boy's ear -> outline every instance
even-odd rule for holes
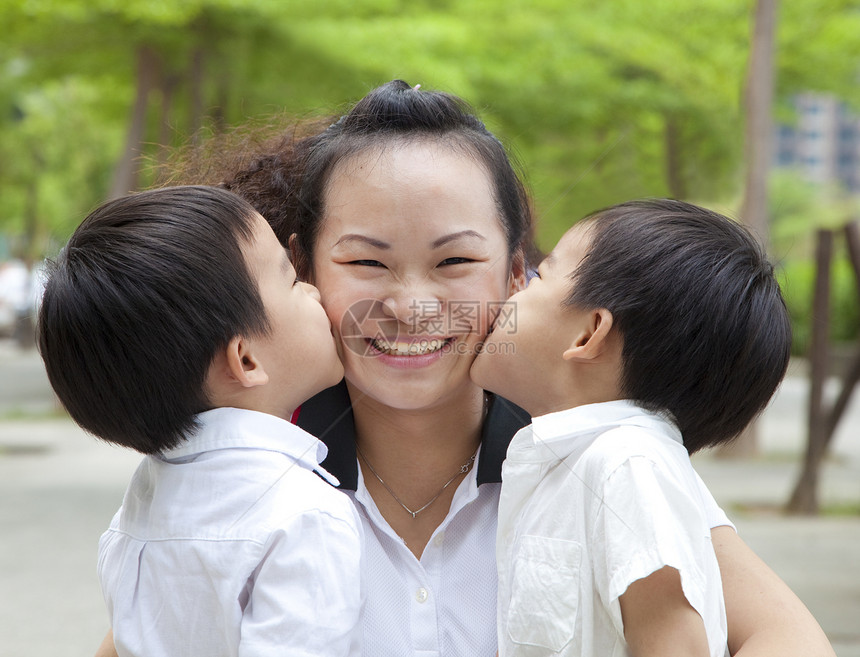
[[[245,388],[265,385],[270,380],[264,368],[262,363],[251,350],[251,345],[248,340],[240,336],[234,336],[227,345],[225,354],[228,376]]]
[[[524,289],[527,284],[527,276],[524,252],[520,248],[514,255],[512,259],[510,280],[508,296],[510,296]]]
[[[587,312],[577,331],[570,347],[563,352],[563,360],[577,360],[590,361],[601,355],[607,349],[607,342],[613,323],[612,313],[608,309],[598,308]]]

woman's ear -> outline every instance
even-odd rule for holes
[[[527,284],[527,278],[525,257],[522,249],[518,249],[513,256],[511,262],[511,269],[508,297],[525,288]]]
[[[262,363],[253,352],[249,341],[241,336],[236,336],[231,339],[226,348],[226,364],[228,377],[243,387],[247,388],[264,385],[270,381]]]
[[[297,273],[299,280],[307,282],[311,282],[312,275],[312,271],[309,258],[299,243],[297,234],[294,233],[289,236],[288,245],[290,255],[290,259]]]
[[[606,351],[613,323],[612,313],[608,309],[601,308],[583,312],[583,319],[570,347],[563,352],[564,360],[592,361]]]

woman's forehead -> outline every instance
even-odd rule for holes
[[[453,234],[478,235],[478,239],[492,239],[505,234],[490,179],[484,168],[471,158],[449,148],[440,148],[437,144],[421,142],[383,151],[363,151],[338,164],[330,177],[325,194],[323,232],[338,233],[337,241],[345,234],[356,234],[387,242],[411,237],[431,242],[450,240]]]
[[[395,181],[417,179],[430,185],[454,171],[485,182],[488,190],[492,193],[492,179],[484,163],[467,149],[445,140],[437,139],[420,139],[414,140],[394,139],[371,144],[344,157],[335,164],[329,176],[325,192],[330,194],[330,189],[347,179],[356,179],[360,181],[391,179]]]

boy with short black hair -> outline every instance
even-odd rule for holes
[[[327,451],[322,443],[288,421],[293,410],[312,395],[338,382],[343,374],[328,320],[315,287],[296,281],[296,272],[267,222],[246,202],[222,188],[189,186],[153,190],[107,202],[86,218],[50,269],[38,323],[38,343],[53,388],[74,420],[97,437],[147,454],[133,477],[121,507],[100,542],[98,569],[119,655],[355,655],[359,654],[361,524],[349,499],[322,480],[335,481],[319,465]]]
[[[675,200],[651,200],[625,203],[594,214],[567,232],[539,268],[539,277],[509,301],[516,306],[516,332],[492,332],[471,370],[474,381],[524,407],[534,420],[514,437],[504,463],[498,534],[500,655],[726,655],[726,620],[720,576],[705,510],[714,507],[691,465],[687,454],[731,440],[764,408],[787,370],[791,337],[788,315],[770,264],[760,246],[744,228],[717,213]]]

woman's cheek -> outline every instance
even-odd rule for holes
[[[505,281],[500,281],[497,285],[489,286],[484,286],[481,304],[480,320],[475,330],[483,341],[499,318],[507,315],[509,311],[508,296],[508,287]],[[474,298],[476,288],[480,290],[480,286],[476,286],[471,289]]]
[[[344,318],[348,313],[351,307],[361,300],[372,296],[348,282],[341,281],[340,283],[324,284],[316,285],[320,291],[322,304],[333,326],[338,330]]]

